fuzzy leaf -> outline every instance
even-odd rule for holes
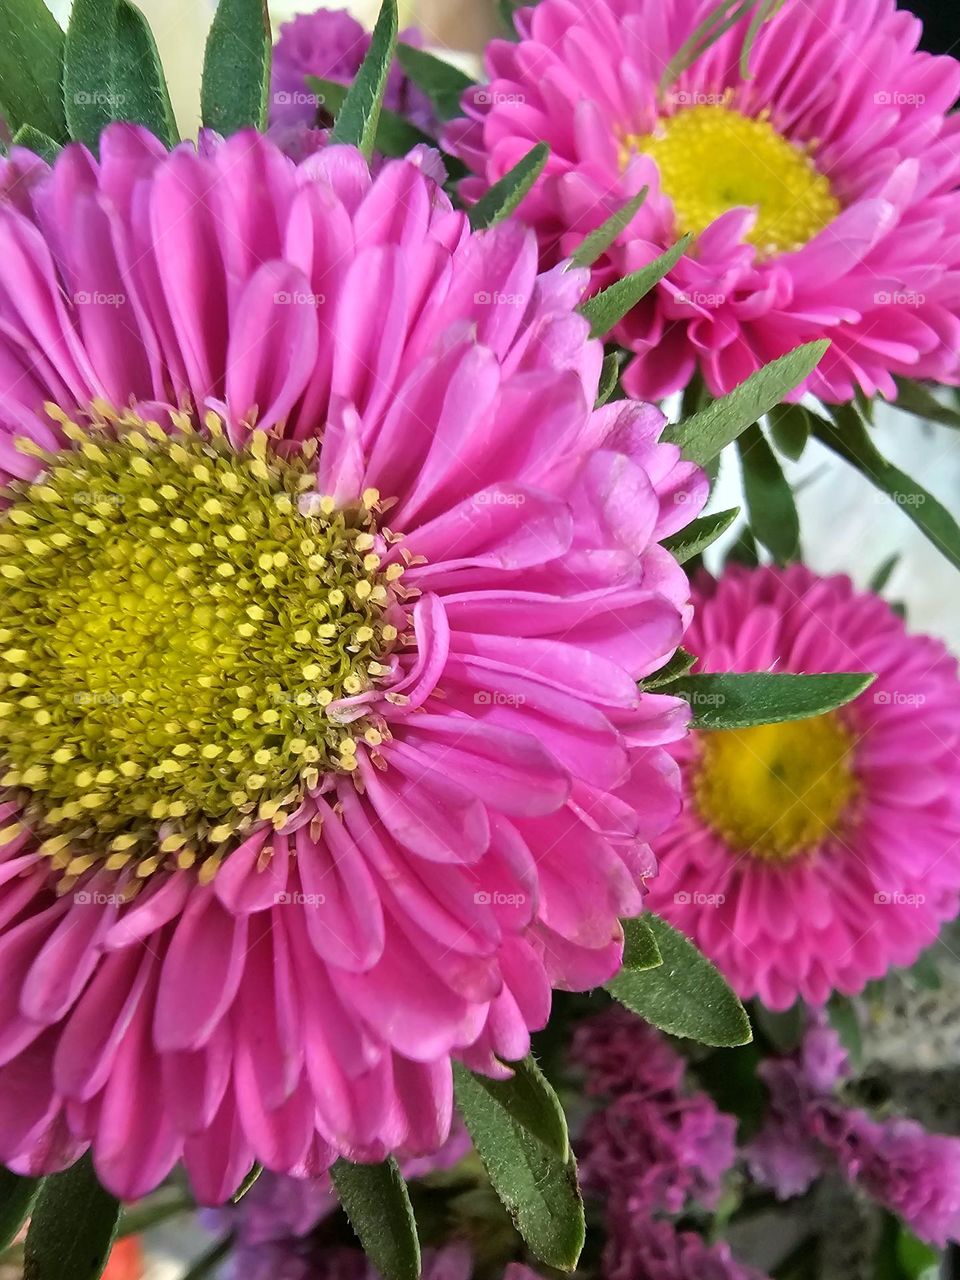
[[[803,345],[758,370],[725,396],[714,401],[685,421],[671,426],[664,432],[663,439],[679,445],[686,458],[702,466],[712,459],[747,428],[780,403],[787,394],[807,378],[822,357],[829,344],[825,339]]]
[[[340,1158],[331,1168],[330,1174],[345,1212],[367,1255],[385,1280],[417,1280],[420,1274],[421,1259],[416,1224],[406,1185],[394,1158],[378,1164],[355,1164]]]
[[[468,217],[473,230],[485,229],[500,222],[514,211],[532,188],[545,166],[549,157],[549,147],[544,143],[538,143],[502,178],[487,190],[479,200],[468,209]]]
[[[874,445],[860,416],[851,405],[831,407],[836,422],[829,422],[818,417],[815,424],[817,437],[882,491],[890,495],[899,507],[955,567],[960,568],[960,527],[947,509],[925,489],[881,455]]]
[[[679,563],[683,564],[712,544],[730,527],[740,513],[740,508],[732,508],[701,517],[693,521],[681,531],[665,539],[662,545],[672,553]]]
[[[572,1156],[565,1162],[522,1126],[516,1122],[472,1072],[454,1063],[455,1096],[459,1110],[495,1191],[515,1222],[518,1231],[535,1255],[549,1266],[566,1271],[574,1270],[585,1239],[585,1220],[576,1180],[576,1167]]]
[[[654,931],[646,915],[621,921],[624,935],[624,946],[622,971],[646,971],[660,966],[663,962]]]
[[[61,89],[63,75],[64,33],[43,0],[5,0],[0,5],[0,111],[14,132],[28,124],[57,141],[65,140],[67,133]]]
[[[394,157],[404,156],[417,145],[424,144],[435,147],[435,140],[404,118],[382,107],[380,114],[374,145],[375,152]],[[336,116],[348,95],[349,87],[336,81],[314,76],[307,76],[306,81],[309,88],[317,95],[318,101],[331,115]]]
[[[662,958],[661,966],[643,971],[625,969],[607,984],[607,990],[620,1002],[656,1027],[673,1035],[690,1038],[707,1045],[729,1047],[748,1043],[752,1038],[749,1020],[741,1003],[714,966],[680,933],[653,913],[647,913],[644,918],[649,925]]]
[[[532,1057],[532,1055],[521,1061],[504,1063],[515,1073],[508,1080],[497,1080],[475,1073],[474,1078],[513,1121],[538,1140],[561,1161],[566,1163],[570,1154],[569,1139],[565,1114],[556,1094]]]
[[[616,389],[620,374],[620,358],[618,352],[612,350],[604,357],[595,408],[599,408],[608,402]]]
[[[30,125],[23,125],[14,136],[12,144],[27,148],[52,165],[62,149],[62,145]]]
[[[643,187],[641,191],[586,237],[571,257],[572,264],[579,267],[590,267],[615,241],[632,220],[644,202],[648,193],[648,187]]]
[[[472,78],[455,66],[423,50],[402,42],[397,45],[397,58],[406,75],[428,96],[440,120],[448,120],[460,114],[460,101],[463,93],[475,83]]]
[[[811,422],[809,413],[801,404],[787,403],[778,406],[771,410],[769,417],[770,432],[774,445],[781,454],[792,461],[796,461],[801,457],[811,432]]]
[[[758,541],[766,547],[781,565],[798,558],[800,533],[799,520],[792,490],[774,453],[758,425],[754,424],[745,429],[737,441],[741,464],[745,497],[750,527]]]
[[[670,691],[687,699],[693,712],[692,727],[700,729],[740,729],[762,724],[779,723],[818,716],[849,703],[873,683],[875,675],[868,673],[793,674],[789,673],[751,672],[746,673],[698,674],[687,675],[675,682]]]
[[[88,1153],[65,1172],[49,1176],[44,1180],[34,1208],[25,1243],[24,1262],[24,1280],[98,1280],[104,1269],[115,1237],[120,1211],[119,1201],[101,1186],[94,1172],[91,1159]]]
[[[0,1166],[0,1250],[6,1249],[17,1235],[24,1222],[31,1213],[41,1186],[41,1179],[20,1176]]]
[[[923,383],[906,379],[897,379],[897,399],[891,402],[893,406],[926,421],[956,428],[960,427],[960,411],[941,402],[934,390]]]
[[[640,688],[647,692],[658,690],[663,691],[665,686],[669,685],[688,673],[698,660],[696,656],[682,648],[678,648],[672,658],[662,667],[651,675],[639,681]]]
[[[389,72],[397,46],[398,24],[397,0],[384,0],[372,36],[370,46],[357,75],[336,118],[330,141],[358,147],[369,160],[372,156]]]
[[[204,125],[226,136],[248,127],[264,130],[267,124],[272,50],[272,37],[266,0],[220,0],[206,42],[201,89],[201,111]]]
[[[606,335],[669,273],[683,254],[692,239],[687,234],[668,250],[653,261],[594,295],[581,305],[579,311],[591,322],[591,337],[596,338]]]

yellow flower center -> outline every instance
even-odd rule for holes
[[[810,719],[735,730],[704,733],[693,785],[695,803],[702,819],[733,848],[772,862],[786,861],[813,848],[835,831],[857,789],[852,763],[853,735],[834,712]]]
[[[634,153],[650,154],[659,169],[663,191],[673,203],[679,232],[697,234],[732,207],[756,207],[759,216],[746,237],[764,256],[799,249],[839,215],[841,207],[826,176],[817,170],[808,152],[785,139],[766,118],[750,118],[725,105],[692,106],[660,120],[655,132],[646,136],[632,135],[623,140],[623,163]]]
[[[45,470],[35,482],[10,485],[0,523],[0,787],[19,798],[25,823],[45,837],[44,850],[71,877],[100,862],[115,870],[133,861],[141,877],[166,864],[216,863],[237,834],[267,819],[279,828],[323,771],[354,769],[358,739],[380,743],[381,730],[370,718],[338,718],[336,700],[364,692],[389,670],[384,664],[398,631],[387,619],[398,569],[381,570],[375,521],[376,493],[346,509],[314,491],[316,442],[284,458],[268,449],[265,434],[256,431],[244,451],[230,447],[214,414],[200,433],[185,417],[172,437],[134,415],[104,411],[82,429],[52,409],[76,447],[52,455],[20,442],[44,460]]]

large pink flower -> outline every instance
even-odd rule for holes
[[[390,162],[374,180],[357,151],[332,147],[297,166],[255,133],[168,153],[143,130],[115,125],[102,136],[99,162],[74,145],[51,168],[22,151],[0,168],[0,464],[3,468],[0,758],[0,1160],[23,1173],[64,1167],[89,1145],[104,1184],[129,1198],[149,1190],[182,1158],[201,1201],[223,1201],[255,1159],[279,1173],[319,1174],[338,1151],[359,1159],[426,1152],[443,1143],[451,1117],[451,1056],[492,1074],[527,1052],[530,1031],[546,1021],[552,986],[591,987],[619,966],[620,916],[638,912],[651,838],[678,810],[678,773],[664,746],[685,732],[681,701],[638,693],[636,682],[673,652],[688,614],[686,578],[657,541],[688,519],[705,493],[704,477],[658,441],[660,415],[632,402],[594,410],[602,351],[575,310],[587,277],[562,270],[538,276],[534,237],[515,225],[477,235],[415,162]]]
[[[697,586],[695,619],[684,643],[698,656],[703,671],[877,672],[877,682],[845,709],[807,720],[697,735],[678,747],[689,794],[685,813],[656,845],[661,872],[651,887],[650,904],[688,934],[712,957],[742,997],[758,996],[772,1009],[788,1008],[798,997],[821,1005],[834,989],[851,995],[892,966],[908,965],[935,939],[941,923],[956,916],[960,886],[960,683],[955,662],[936,639],[908,635],[901,619],[877,596],[857,592],[845,577],[819,578],[803,566],[784,569],[730,567],[718,582],[705,576]]]
[[[915,51],[921,24],[889,0],[790,0],[758,34],[746,80],[738,68],[748,19],[737,24],[663,92],[659,88],[666,66],[715,6],[713,0],[546,0],[518,15],[519,43],[493,41],[486,57],[490,83],[469,92],[463,103],[468,118],[450,126],[449,143],[477,174],[463,189],[472,196],[503,175],[538,140],[549,142],[552,158],[519,214],[537,229],[545,264],[552,265],[644,185],[650,189],[644,205],[595,270],[596,286],[640,267],[690,230],[697,242],[662,284],[617,327],[615,338],[637,355],[624,377],[632,393],[656,399],[685,385],[698,367],[714,394],[727,390],[761,365],[806,340],[828,335],[833,346],[805,385],[828,401],[848,400],[856,388],[895,396],[894,374],[956,382],[960,373],[960,118],[945,116],[960,91],[960,65]]]

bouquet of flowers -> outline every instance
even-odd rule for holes
[[[526,1280],[572,1270],[600,1280],[786,1280],[935,1275],[960,1220],[960,1117],[937,1115],[889,1045],[904,1022],[950,1076],[957,1053],[936,1047],[930,1003],[960,906],[960,680],[943,642],[914,632],[867,547],[840,547],[857,579],[804,565],[802,543],[831,513],[797,504],[800,455],[857,473],[924,535],[928,554],[960,570],[960,528],[950,511],[876,444],[876,408],[936,424],[929,451],[951,450],[960,411],[960,63],[918,52],[919,24],[888,0],[551,0],[509,11],[477,83],[399,26],[396,0],[386,0],[371,36],[344,13],[303,14],[273,36],[263,0],[219,0],[205,51],[200,136],[181,141],[150,26],[130,0],[75,0],[65,32],[39,0],[0,0],[0,1107],[0,1259],[31,1280],[95,1280],[149,1226],[193,1213],[212,1238],[189,1277]],[[732,469],[740,501],[724,508],[716,490]]]

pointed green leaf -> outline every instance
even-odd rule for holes
[[[956,428],[960,427],[960,410],[943,403],[932,388],[923,383],[906,379],[897,379],[897,398],[891,402],[893,406],[926,421]]]
[[[609,401],[618,384],[620,373],[620,357],[618,351],[612,351],[605,356],[602,367],[595,408],[600,408]]]
[[[690,653],[682,648],[678,648],[672,658],[662,667],[657,671],[639,682],[640,688],[647,692],[661,690],[689,672],[698,660],[696,655]]]
[[[733,524],[740,512],[740,508],[732,508],[701,517],[693,521],[681,531],[665,539],[662,545],[672,552],[678,563],[682,564],[701,552],[713,543]]]
[[[231,1203],[236,1204],[246,1195],[259,1178],[263,1170],[263,1166],[258,1162],[254,1162],[247,1174],[234,1194],[231,1198]]]
[[[539,143],[481,197],[468,211],[470,225],[475,230],[485,229],[503,220],[517,208],[533,186],[543,170],[549,157],[549,149],[546,143]]]
[[[582,1250],[585,1234],[584,1212],[577,1185],[574,1157],[563,1161],[523,1125],[516,1122],[481,1081],[463,1066],[453,1063],[456,1103],[495,1191],[513,1219],[521,1236],[536,1256],[552,1268],[573,1271]]]
[[[14,135],[13,144],[27,148],[48,162],[52,164],[62,149],[61,144],[29,125],[24,125]]]
[[[753,76],[749,65],[750,55],[757,37],[763,25],[773,18],[786,2],[786,0],[759,0],[741,49],[740,62],[740,74],[743,79],[748,80]]]
[[[650,263],[616,282],[590,298],[578,309],[591,322],[591,338],[606,336],[634,306],[670,272],[691,242],[691,236],[685,235],[670,249]]]
[[[266,129],[267,122],[272,50],[272,38],[267,0],[219,0],[206,44],[201,87],[201,112],[204,125],[226,136],[246,128]]]
[[[685,70],[691,66],[718,40],[750,11],[756,0],[719,0],[666,65],[659,87],[661,93],[665,92]]]
[[[785,564],[798,557],[800,533],[799,520],[792,490],[774,453],[758,425],[754,424],[746,428],[736,441],[740,458],[746,504],[750,527],[758,541],[767,547],[778,563]]]
[[[473,1077],[513,1121],[538,1140],[564,1164],[570,1156],[569,1138],[565,1114],[556,1094],[532,1057],[528,1057],[522,1061],[505,1063],[514,1073],[509,1079],[497,1080],[478,1074]]]
[[[44,1180],[33,1211],[25,1243],[24,1262],[24,1280],[98,1280],[106,1264],[115,1237],[120,1211],[119,1201],[101,1186],[96,1176],[89,1153],[65,1172],[49,1176]]]
[[[748,673],[690,674],[675,682],[670,691],[687,699],[693,712],[692,726],[699,729],[741,729],[761,724],[778,723],[817,716],[845,705],[857,697],[875,681],[875,675],[864,672],[816,674],[752,672]]]
[[[710,403],[697,414],[683,422],[667,427],[662,439],[679,445],[687,459],[704,466],[747,428],[780,403],[787,394],[805,380],[816,366],[829,345],[828,341],[822,340],[801,346],[761,368],[725,396]]]
[[[571,257],[571,262],[578,267],[590,267],[615,241],[632,220],[644,202],[648,193],[648,187],[643,187],[640,192],[586,237]]]
[[[394,1158],[378,1164],[355,1164],[340,1158],[331,1168],[330,1174],[344,1210],[368,1257],[385,1280],[417,1280],[420,1274],[421,1256],[415,1220],[406,1185]]]
[[[714,966],[680,933],[657,916],[649,913],[644,917],[652,931],[663,962],[660,966],[646,970],[624,970],[607,984],[607,990],[620,1002],[656,1027],[676,1036],[687,1037],[712,1046],[731,1047],[748,1043],[752,1037],[749,1020],[741,1003]]]
[[[372,156],[389,72],[397,46],[398,24],[397,0],[383,0],[379,17],[373,32],[368,52],[337,116],[331,137],[332,142],[357,146],[369,160]]]
[[[810,435],[811,429],[810,414],[801,404],[787,403],[778,406],[771,410],[769,417],[770,432],[774,444],[780,453],[791,461],[796,461],[801,457]]]
[[[664,962],[658,946],[654,932],[646,916],[621,920],[624,936],[624,945],[622,971],[644,971],[658,967]]]
[[[64,34],[43,0],[4,0],[0,5],[0,115],[4,116],[13,132],[28,124],[57,141],[65,141],[67,134],[61,91],[63,74]]]
[[[955,567],[960,568],[960,527],[947,509],[925,489],[881,455],[871,440],[866,427],[855,408],[846,405],[830,407],[836,421],[830,422],[818,417],[815,423],[816,436],[826,445],[865,476],[880,490],[888,494],[900,508]]]
[[[145,126],[169,146],[177,141],[177,132],[165,79],[153,35],[141,12],[127,0],[74,0],[66,39],[64,73],[64,104],[71,136],[97,149],[101,131],[112,121],[128,121]]]
[[[869,583],[869,590],[874,594],[882,594],[890,579],[900,559],[900,553],[894,553],[883,561],[874,574]]]
[[[17,1235],[24,1222],[31,1213],[41,1186],[41,1179],[37,1178],[19,1176],[0,1166],[0,1250],[6,1249]]]
[[[406,75],[430,98],[439,119],[448,120],[460,114],[460,101],[463,93],[476,82],[457,67],[423,50],[402,42],[397,46],[397,58]]]

